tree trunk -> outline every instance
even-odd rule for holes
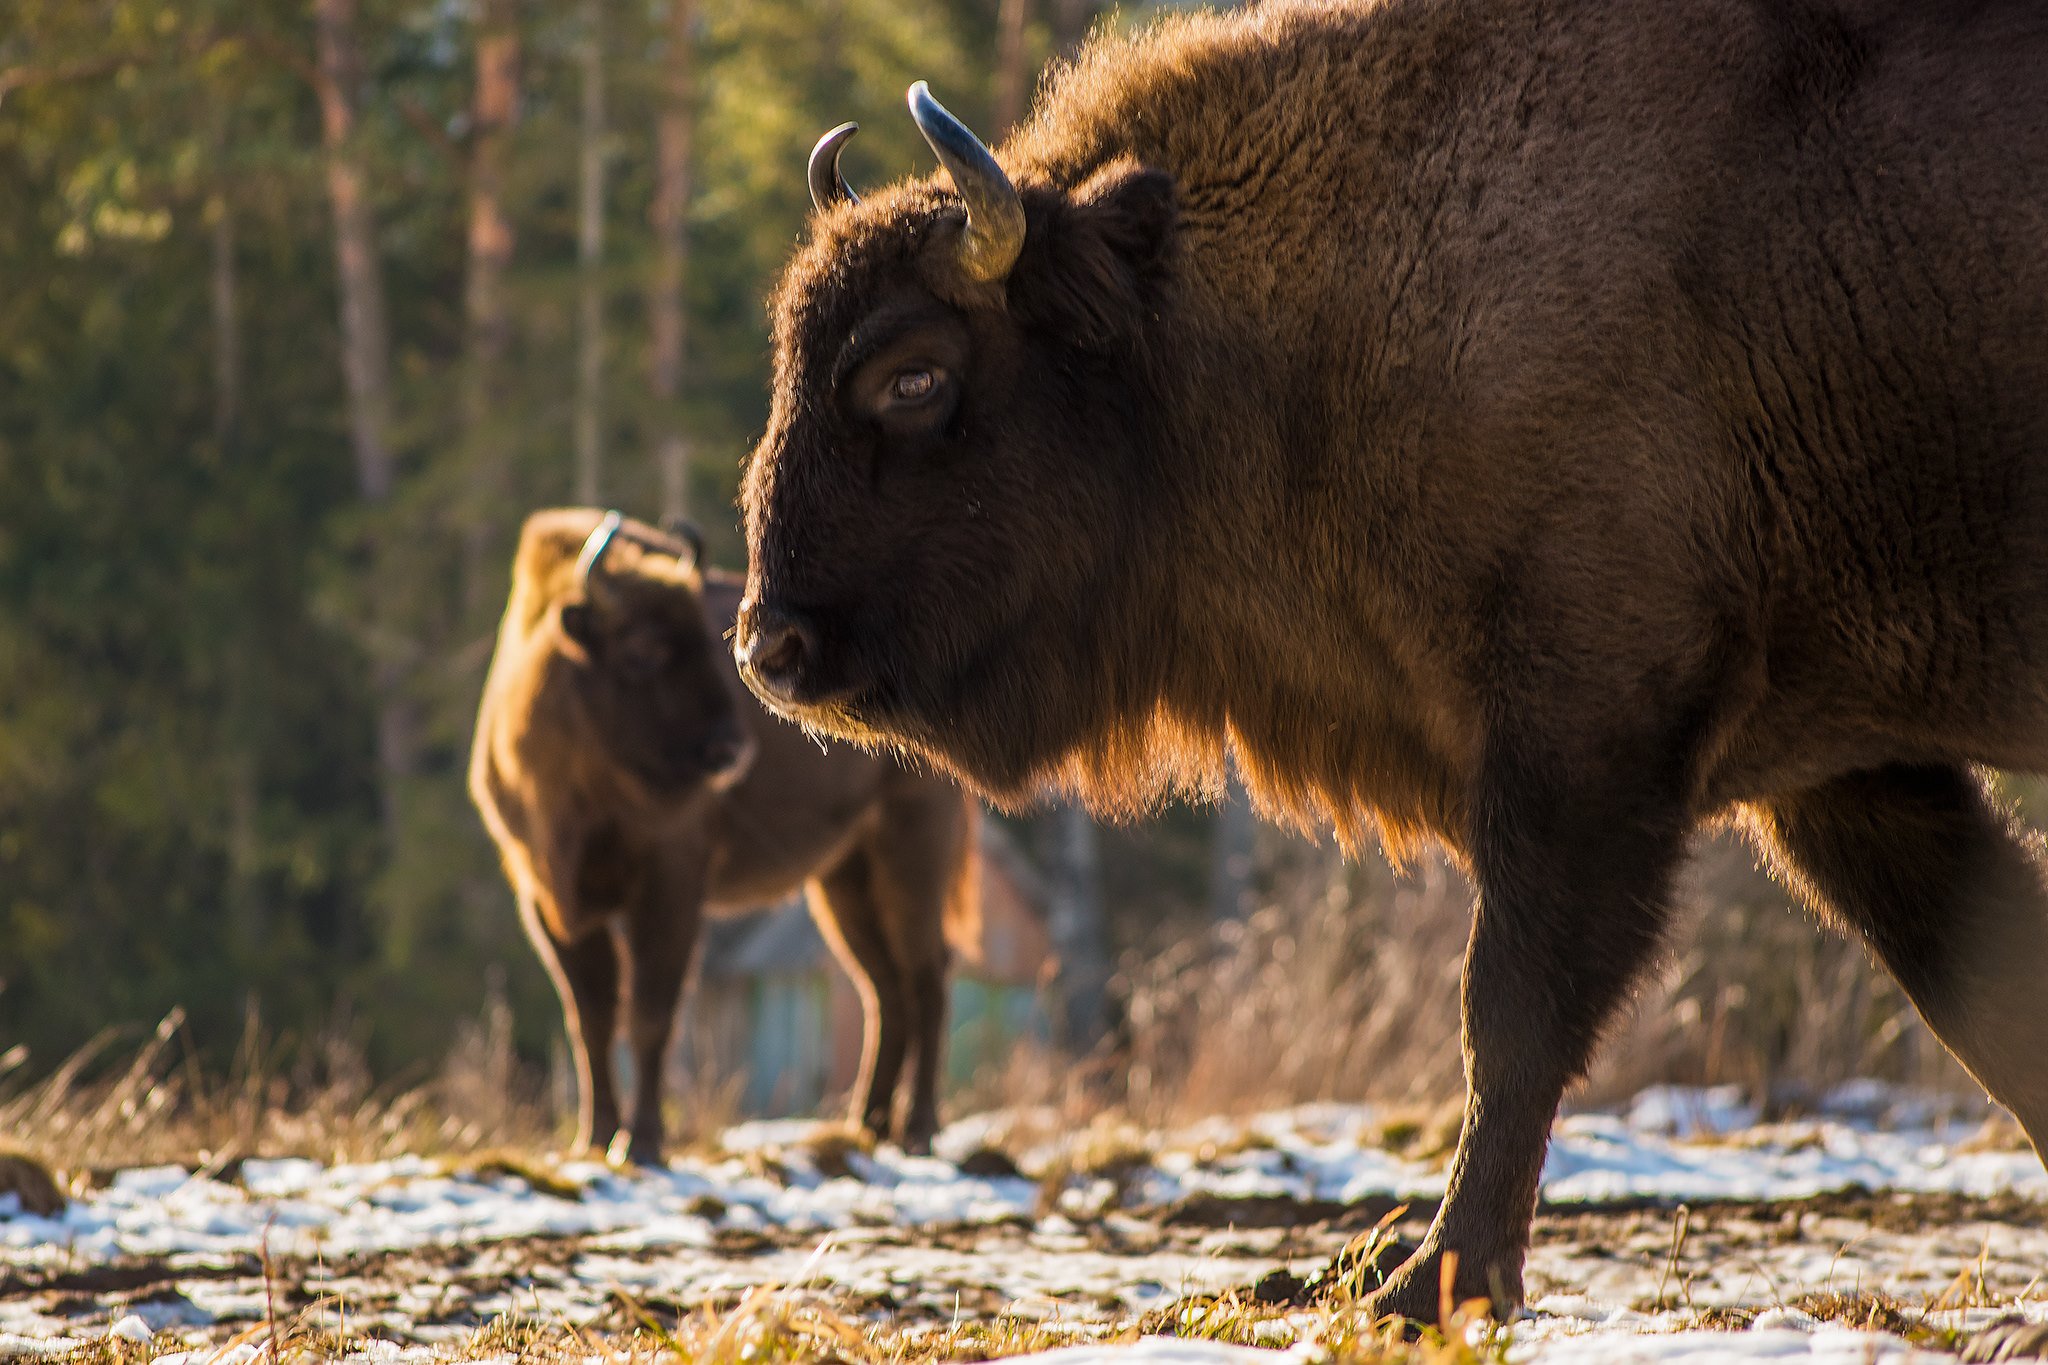
[[[998,16],[998,46],[992,104],[992,130],[997,138],[1008,133],[1023,115],[1028,82],[1024,39],[1031,6],[1029,0],[1001,0]]]
[[[478,0],[474,83],[472,97],[466,279],[464,297],[465,340],[460,393],[462,443],[469,465],[474,502],[465,510],[465,620],[473,620],[490,605],[492,590],[502,577],[500,521],[507,516],[515,490],[508,455],[493,419],[505,400],[505,370],[511,342],[511,322],[504,287],[514,249],[514,233],[504,205],[505,175],[519,100],[517,0]]]
[[[237,721],[247,714],[253,679],[253,656],[247,625],[222,642],[229,674],[221,744],[225,753],[228,803],[225,837],[229,942],[243,965],[255,963],[266,929],[260,882],[261,848],[259,822],[260,772],[254,747]],[[242,473],[234,464],[240,422],[243,348],[239,321],[237,241],[231,200],[223,187],[210,196],[204,209],[210,236],[210,308],[213,334],[214,438],[222,459],[234,478]]]
[[[227,835],[229,941],[242,964],[257,964],[267,935],[267,918],[261,888],[260,771],[254,754],[245,746],[235,750],[228,767],[228,822]]]
[[[388,329],[383,282],[362,158],[355,144],[357,91],[360,79],[355,0],[315,0],[317,59],[316,91],[321,109],[326,182],[334,224],[343,366],[349,427],[359,494],[366,503],[380,504],[389,500],[395,481],[395,465],[388,443],[391,410]],[[368,631],[377,711],[376,742],[381,814],[387,851],[395,851],[400,840],[402,784],[412,768],[415,728],[412,710],[403,694],[405,665],[391,631],[378,626],[388,616],[379,569],[381,558],[373,530],[367,549],[371,567],[371,620]]]
[[[354,143],[360,65],[355,36],[356,0],[316,0],[319,84],[328,193],[334,218],[345,380],[349,404],[349,422],[360,494],[372,503],[386,499],[394,486],[394,465],[386,439],[390,423],[389,345],[381,270],[363,164]]]
[[[1214,835],[1211,885],[1213,917],[1218,921],[1248,918],[1254,908],[1254,881],[1257,823],[1246,788],[1233,766],[1222,805],[1218,809]]]
[[[242,344],[238,317],[235,224],[230,204],[224,192],[215,192],[206,206],[211,242],[211,280],[210,297],[214,339],[214,370],[215,388],[214,437],[223,454],[232,449],[239,423],[241,398]]]
[[[1085,1053],[1101,1038],[1105,1025],[1106,988],[1110,973],[1108,937],[1101,892],[1098,830],[1084,807],[1077,802],[1062,806],[1056,817],[1056,850],[1048,934],[1058,961],[1056,1029],[1059,1043],[1074,1054]]]
[[[656,185],[651,215],[656,241],[656,256],[650,294],[650,385],[654,402],[654,426],[661,493],[660,511],[663,519],[688,515],[689,449],[678,407],[685,359],[686,224],[690,198],[695,109],[694,0],[670,0],[661,112],[657,129]]]
[[[583,0],[585,33],[580,54],[582,90],[578,235],[579,342],[574,427],[576,500],[587,505],[598,503],[603,482],[603,380],[606,343],[602,267],[604,237],[605,123],[603,0]]]

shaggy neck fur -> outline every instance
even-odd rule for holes
[[[1306,828],[1334,827],[1347,844],[1374,828],[1397,854],[1429,834],[1460,842],[1464,800],[1457,772],[1473,741],[1445,709],[1456,680],[1413,642],[1432,633],[1409,618],[1432,605],[1427,548],[1404,544],[1404,508],[1413,493],[1395,466],[1357,461],[1353,452],[1403,440],[1359,394],[1398,385],[1403,368],[1425,358],[1432,330],[1414,274],[1422,253],[1404,212],[1430,174],[1433,149],[1406,142],[1416,102],[1437,98],[1443,73],[1471,56],[1468,45],[1417,6],[1267,6],[1237,15],[1172,18],[1129,40],[1105,40],[1055,76],[1035,118],[998,153],[1019,183],[1072,188],[1123,157],[1173,175],[1179,195],[1180,236],[1170,352],[1143,355],[1158,411],[1180,419],[1155,435],[1159,489],[1138,561],[1179,580],[1171,592],[1116,594],[1122,600],[1184,604],[1168,639],[1156,621],[1104,632],[1121,642],[1110,724],[1072,755],[1058,775],[1100,806],[1128,811],[1168,788],[1214,789],[1228,745],[1262,807]],[[1313,638],[1303,622],[1344,622],[1342,638]],[[1359,317],[1359,300],[1382,300],[1379,316]]]

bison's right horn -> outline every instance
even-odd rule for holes
[[[859,203],[859,196],[852,191],[839,171],[839,158],[844,146],[858,130],[858,123],[846,122],[831,129],[820,138],[811,152],[808,165],[808,183],[815,210],[825,212],[845,202]]]
[[[930,94],[926,81],[919,80],[908,89],[910,113],[926,141],[948,171],[969,212],[959,259],[970,276],[989,283],[1006,277],[1021,252],[1025,236],[1025,214],[1017,190],[984,144]]]
[[[599,570],[605,554],[622,527],[623,519],[619,511],[613,510],[607,513],[583,544],[576,566],[574,580],[578,593],[588,594],[591,574]]]

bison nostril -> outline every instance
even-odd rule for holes
[[[743,670],[758,689],[779,700],[791,700],[801,674],[816,650],[809,629],[794,617],[771,608],[757,607],[751,615],[750,629],[738,653],[738,660]]]

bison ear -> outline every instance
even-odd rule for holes
[[[1032,221],[1027,237],[1027,250],[1012,281],[1012,305],[1028,323],[1052,327],[1085,346],[1105,348],[1128,342],[1158,308],[1169,277],[1178,224],[1178,193],[1172,177],[1124,157],[1101,169],[1071,193],[1058,196],[1041,221]]]
[[[565,636],[587,651],[592,649],[595,632],[589,606],[581,602],[572,602],[563,605],[559,612],[560,625]]]

